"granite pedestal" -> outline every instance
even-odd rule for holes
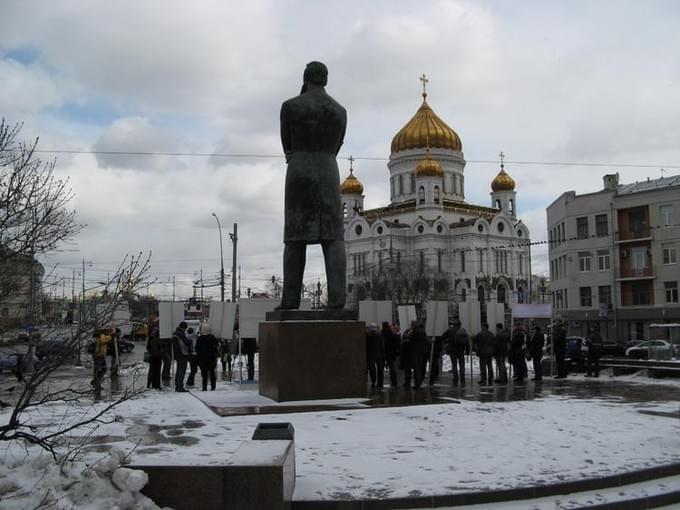
[[[288,320],[268,321],[259,324],[259,394],[277,401],[315,400],[360,397],[366,397],[367,366],[366,355],[366,334],[364,322],[353,320]]]

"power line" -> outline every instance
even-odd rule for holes
[[[285,155],[275,154],[222,153],[216,152],[209,153],[199,152],[149,151],[116,151],[69,149],[38,149],[35,153],[60,154],[79,154],[125,156],[150,156],[189,157],[212,157],[242,159],[249,158],[256,159],[260,158],[275,159],[283,159]],[[598,167],[633,168],[649,168],[656,169],[663,168],[680,169],[680,164],[649,164],[627,163],[581,162],[553,161],[510,160],[504,162],[509,165],[571,166]],[[377,161],[389,161],[388,157],[368,156],[353,156],[354,160]],[[465,163],[482,164],[498,164],[498,160],[470,159]],[[339,159],[346,159],[344,156]]]

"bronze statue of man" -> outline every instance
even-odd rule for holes
[[[325,65],[319,62],[310,62],[305,69],[303,77],[304,82],[300,95],[283,102],[280,115],[281,139],[288,166],[285,184],[284,269],[284,282],[281,309],[298,309],[300,303],[307,244],[322,244],[328,285],[328,308],[341,309],[345,303],[346,264],[339,174],[336,159],[337,154],[344,140],[346,125],[346,110],[325,91],[328,71]]]

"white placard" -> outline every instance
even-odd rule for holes
[[[239,334],[240,338],[258,338],[259,330],[259,323],[266,320],[266,313],[274,310],[275,307],[279,305],[280,300],[274,299],[267,299],[252,298],[248,299],[241,299],[239,302]]]
[[[552,304],[514,304],[512,307],[512,313],[513,319],[522,318],[552,318]]]
[[[380,301],[366,300],[359,302],[359,321],[364,321],[366,324],[375,323],[379,328],[383,322],[392,323],[392,301]]]
[[[210,307],[209,319],[210,331],[215,337],[219,338],[232,339],[235,322],[237,305],[232,302],[221,302],[211,302]]]
[[[417,320],[415,305],[402,305],[398,307],[398,314],[400,330],[404,331],[409,328],[410,328],[411,322]]]
[[[480,316],[479,303],[480,302],[476,301],[467,301],[459,304],[459,319],[463,328],[465,328],[470,336],[478,333],[481,329],[480,321],[481,322]]]
[[[448,302],[444,301],[428,301],[426,304],[426,319],[425,328],[427,337],[440,336],[448,329]]]
[[[184,320],[184,302],[161,301],[159,304],[159,330],[160,338],[171,338],[179,323]]]
[[[495,331],[495,324],[500,323],[504,324],[505,320],[504,313],[505,315],[504,303],[490,302],[486,304],[487,312],[487,322],[491,331]]]

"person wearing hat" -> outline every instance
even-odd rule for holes
[[[496,330],[494,350],[494,355],[498,377],[493,382],[504,384],[508,382],[508,378],[506,366],[506,360],[508,356],[509,349],[510,337],[508,330],[505,328],[503,323],[496,323]]]
[[[467,331],[461,326],[461,322],[456,319],[450,328],[443,335],[445,340],[446,350],[451,359],[453,374],[453,385],[456,385],[460,379],[461,385],[465,385],[465,356],[466,350],[469,350],[469,337]]]
[[[366,355],[369,375],[371,382],[371,388],[383,388],[384,380],[384,371],[385,349],[383,339],[375,323],[369,323],[367,327],[366,340]]]
[[[213,392],[216,388],[216,368],[217,362],[220,352],[220,346],[219,342],[215,336],[211,334],[210,328],[208,324],[202,324],[200,334],[197,339],[195,349],[196,350],[197,362],[201,372],[202,384],[202,390],[206,392],[209,379]]]
[[[175,392],[185,392],[189,391],[184,387],[184,379],[192,346],[190,340],[186,337],[187,323],[182,320],[173,334],[173,343],[174,355],[176,362],[175,385]]]

